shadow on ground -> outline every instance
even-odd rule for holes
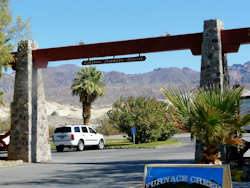
[[[195,162],[192,160],[152,160],[144,161],[139,160],[137,161],[126,161],[108,162],[74,163],[45,163],[40,166],[45,168],[51,165],[55,166],[55,170],[49,174],[44,178],[37,178],[33,180],[25,181],[26,182],[17,181],[5,183],[0,183],[0,187],[8,185],[9,186],[21,185],[34,186],[38,185],[43,187],[47,186],[70,187],[74,187],[80,185],[82,185],[78,187],[97,187],[102,186],[102,188],[106,188],[113,187],[118,188],[127,187],[138,187],[138,185],[142,185],[144,173],[144,166],[147,164],[157,164],[161,163],[168,164],[189,164]],[[63,169],[68,169],[66,170],[60,170],[63,165]]]

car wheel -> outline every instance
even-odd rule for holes
[[[79,140],[77,147],[77,151],[83,151],[84,149],[84,142],[81,140]]]
[[[64,146],[63,146],[59,145],[61,146],[56,146],[57,153],[58,152],[63,152],[64,148]]]
[[[102,139],[99,141],[98,148],[99,149],[101,150],[104,149],[104,141]]]

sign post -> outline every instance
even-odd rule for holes
[[[135,145],[135,140],[136,128],[134,127],[131,128],[131,133],[133,137],[133,142]]]

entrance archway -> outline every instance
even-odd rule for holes
[[[158,52],[176,50],[181,50],[190,49],[193,55],[202,55],[201,72],[201,86],[216,84],[222,88],[229,83],[229,77],[227,68],[226,53],[237,52],[241,44],[246,44],[250,43],[250,28],[223,30],[223,23],[219,20],[208,20],[204,22],[204,33],[198,33],[150,38],[112,42],[89,44],[42,49],[38,49],[37,43],[33,41],[23,41],[19,43],[18,50],[16,54],[16,60],[13,64],[14,69],[16,69],[15,88],[13,101],[11,105],[11,135],[8,158],[13,160],[20,159],[26,162],[38,162],[50,160],[51,156],[50,150],[47,121],[44,105],[44,93],[41,68],[46,68],[49,62],[53,61],[114,56]]]

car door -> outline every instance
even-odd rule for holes
[[[90,136],[91,144],[92,145],[97,145],[98,143],[98,138],[97,133],[93,128],[89,127],[88,126]]]
[[[84,140],[84,144],[87,145],[91,145],[91,138],[88,128],[86,126],[82,126],[81,129],[82,129],[82,133]]]

